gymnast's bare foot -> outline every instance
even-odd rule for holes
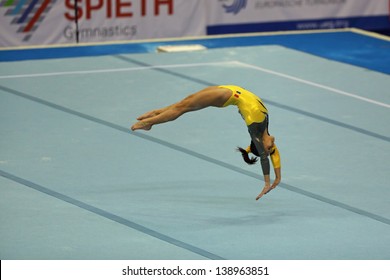
[[[141,129],[144,130],[150,130],[152,128],[152,124],[148,122],[142,121],[138,121],[140,122],[135,123],[131,128],[132,131]]]

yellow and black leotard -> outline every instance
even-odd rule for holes
[[[241,115],[246,123],[250,135],[255,148],[251,150],[249,146],[246,150],[259,156],[264,176],[265,175],[269,175],[270,167],[268,158],[268,154],[265,150],[262,141],[262,135],[266,130],[268,134],[268,111],[263,102],[258,96],[247,90],[238,86],[232,85],[222,85],[218,87],[230,89],[232,93],[231,97],[227,100],[223,106],[224,107],[231,105],[237,106]],[[279,152],[275,144],[270,153],[274,168],[280,168],[280,159]]]
[[[222,85],[218,87],[230,89],[232,91],[232,95],[228,100],[223,106],[224,107],[231,105],[236,105],[238,108],[241,115],[245,121],[247,126],[250,126],[253,122],[260,123],[264,122],[268,115],[268,111],[264,105],[261,99],[251,92],[240,87],[232,85]]]

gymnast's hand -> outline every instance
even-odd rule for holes
[[[279,167],[275,168],[274,167],[275,175],[275,179],[272,185],[270,183],[270,176],[268,175],[264,175],[265,186],[264,187],[262,191],[256,198],[256,200],[258,200],[264,195],[271,191],[273,189],[277,187],[281,181],[281,168]]]
[[[271,189],[271,185],[268,183],[266,183],[263,189],[260,194],[256,197],[256,200],[258,200],[264,195],[268,193]]]
[[[276,189],[277,184],[278,186],[281,180],[280,177],[276,177],[271,187],[266,193],[267,193],[274,189],[275,187]]]
[[[261,193],[256,197],[256,200],[258,200],[264,195],[268,193],[275,188],[279,184],[281,180],[280,181],[280,177],[276,177],[275,180],[271,186],[269,183],[266,183],[266,184],[263,189]]]

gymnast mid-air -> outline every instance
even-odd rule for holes
[[[275,144],[275,138],[269,134],[268,129],[269,119],[268,112],[261,99],[251,92],[238,86],[232,85],[223,85],[219,86],[211,86],[193,94],[176,103],[164,108],[151,111],[139,116],[136,123],[131,127],[132,131],[141,129],[146,130],[150,130],[154,125],[171,121],[176,119],[185,113],[202,109],[208,107],[225,107],[231,105],[237,106],[241,115],[245,121],[251,138],[251,144],[245,149],[239,147],[238,149],[241,153],[244,160],[249,164],[254,164],[258,159],[254,157],[250,158],[248,154],[251,153],[259,157],[264,177],[265,185],[261,192],[256,198],[257,200],[277,186],[281,180],[281,165],[279,152]],[[275,179],[271,186],[270,179],[270,165],[268,157],[270,155],[275,174]]]

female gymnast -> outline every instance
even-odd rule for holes
[[[222,85],[220,86],[212,86],[195,93],[176,103],[164,108],[151,111],[144,114],[137,118],[138,121],[130,128],[134,131],[139,129],[150,130],[154,125],[171,121],[176,119],[185,113],[202,109],[210,106],[215,107],[225,107],[231,105],[237,106],[241,115],[246,123],[251,139],[251,144],[247,149],[237,148],[241,153],[244,160],[249,164],[254,164],[258,159],[254,157],[250,158],[248,153],[252,153],[260,158],[260,161],[264,178],[265,185],[261,192],[256,198],[257,200],[277,186],[281,180],[281,165],[279,152],[274,142],[275,138],[268,133],[268,111],[259,97],[243,88],[233,85]],[[272,186],[270,182],[270,165],[268,157],[270,155],[275,174],[275,179]]]

